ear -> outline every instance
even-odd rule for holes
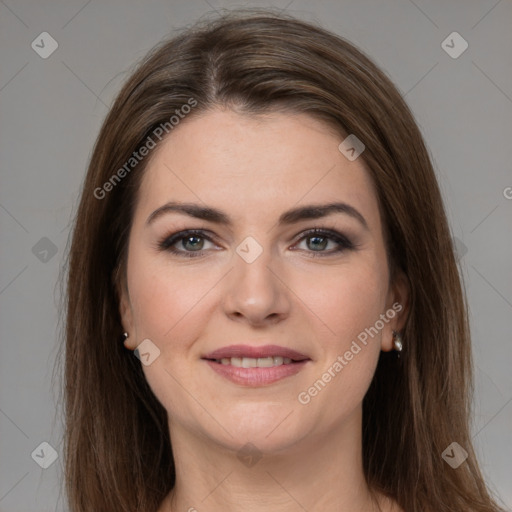
[[[396,274],[393,282],[390,287],[386,305],[386,315],[389,319],[383,331],[381,343],[381,350],[387,352],[393,350],[393,331],[402,332],[406,322],[409,313],[410,293],[410,286],[409,281],[405,273],[400,270]]]
[[[126,282],[123,278],[120,283],[116,287],[119,299],[119,312],[124,332],[128,333],[128,338],[124,341],[124,345],[127,349],[134,350],[136,347],[136,340],[137,338],[134,326],[132,307]]]

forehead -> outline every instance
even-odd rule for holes
[[[327,124],[306,114],[277,113],[254,115],[236,113],[230,110],[215,110],[187,119],[175,128],[153,154],[143,177],[139,194],[139,205],[146,217],[155,208],[168,201],[200,202],[232,212],[235,217],[252,212],[260,214],[279,214],[282,210],[304,202],[309,203],[344,201],[365,212],[365,216],[374,217],[373,222],[378,221],[378,207],[373,183],[361,157],[351,162],[337,149],[343,137]]]

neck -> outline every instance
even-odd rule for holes
[[[300,510],[330,512],[376,512],[381,510],[368,489],[364,476],[362,458],[361,420],[362,414],[360,409],[342,425],[317,435],[309,435],[287,448],[266,453],[259,458],[239,460],[240,453],[235,448],[229,449],[208,439],[186,430],[179,425],[170,422],[170,428],[176,472],[176,483],[173,490],[162,505],[160,512],[190,511],[231,512],[242,510],[246,512],[268,512],[270,505],[273,512],[294,512]]]

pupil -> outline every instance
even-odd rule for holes
[[[323,240],[323,243],[319,244],[321,245],[316,245],[316,247],[325,248],[326,243],[326,239],[325,237],[315,236],[314,237],[310,237],[310,240]]]
[[[197,236],[193,235],[195,236],[190,236],[185,239],[185,244],[190,242],[192,240],[199,241],[202,239],[198,236]],[[192,242],[192,249],[198,249],[198,246],[199,244],[194,245],[194,242]]]

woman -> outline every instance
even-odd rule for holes
[[[499,511],[489,495],[475,459],[468,427],[471,377],[470,339],[466,307],[441,197],[427,150],[409,109],[387,77],[352,44],[320,28],[282,15],[232,13],[212,22],[195,26],[155,49],[136,70],[120,92],[100,132],[82,191],[69,258],[66,360],[66,483],[72,511],[298,511]]]

